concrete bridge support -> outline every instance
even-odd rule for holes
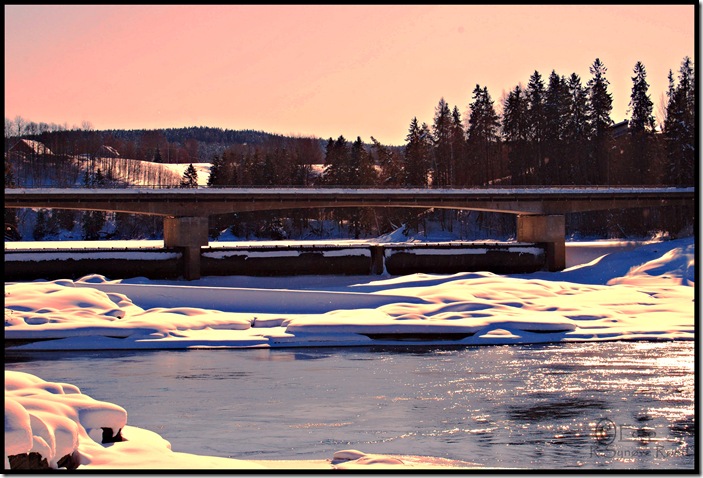
[[[200,278],[201,271],[200,262],[201,247],[208,245],[208,217],[166,217],[164,220],[164,243],[165,247],[174,247],[180,249],[182,253],[183,263],[183,277],[187,280],[195,280]]]
[[[539,242],[547,244],[547,270],[552,271],[559,271],[564,269],[566,264],[565,239],[565,215],[517,215],[517,240],[521,242]]]

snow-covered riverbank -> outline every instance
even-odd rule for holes
[[[367,277],[308,279],[277,278],[265,288],[244,287],[236,278],[223,278],[223,284],[210,277],[189,284],[145,281],[141,279],[111,280],[94,275],[75,282],[69,280],[5,284],[5,339],[40,340],[16,348],[22,350],[144,349],[202,347],[285,347],[447,343],[479,345],[572,341],[637,340],[693,340],[695,335],[694,303],[695,269],[693,237],[644,245],[635,249],[609,254],[562,272],[504,276],[487,273],[466,273],[449,276],[420,274],[369,281]],[[52,467],[73,449],[83,469],[220,469],[406,468],[473,466],[469,463],[452,463],[438,458],[368,455],[360,451],[340,449],[334,456],[306,462],[263,462],[199,456],[170,450],[170,444],[153,432],[129,426],[125,409],[80,395],[76,385],[47,383],[38,377],[6,372],[6,470],[9,465],[8,456],[33,451],[41,453]],[[119,431],[127,441],[100,444],[104,427]]]

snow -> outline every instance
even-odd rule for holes
[[[399,277],[358,276],[333,278],[263,278],[209,277],[189,282],[151,281],[141,278],[111,280],[97,274],[74,281],[68,280],[5,283],[5,340],[51,339],[14,346],[18,350],[158,349],[394,345],[439,343],[446,344],[481,345],[630,340],[694,340],[695,246],[693,237],[668,241],[652,242],[601,255],[560,272],[507,275],[477,272],[448,275],[416,274]],[[366,454],[357,450],[340,450],[331,457],[305,462],[269,462],[198,456],[172,450],[169,443],[153,432],[127,425],[127,412],[114,404],[96,401],[84,395],[74,385],[48,382],[27,374],[6,371],[5,467],[11,454],[39,451],[54,468],[61,457],[78,449],[82,469],[201,469],[346,468],[350,469],[458,467],[472,464],[446,463],[431,457],[404,457]],[[101,445],[102,427],[121,432],[126,441]]]

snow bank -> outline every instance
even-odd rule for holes
[[[692,340],[694,336],[694,304],[695,266],[693,238],[645,245],[632,250],[611,254],[562,272],[507,276],[483,272],[448,275],[417,274],[352,285],[341,291],[271,290],[143,284],[124,284],[93,275],[75,282],[69,280],[6,284],[5,338],[18,348],[35,350],[179,348],[198,347],[283,347],[319,345],[350,346],[407,342],[475,345],[614,340]]]
[[[694,340],[695,255],[693,238],[649,244],[627,251],[604,255],[590,262],[561,272],[508,276],[479,272],[445,275],[417,274],[343,286],[332,284],[335,290],[302,291],[278,289],[251,289],[123,283],[91,275],[80,280],[5,284],[5,339],[16,348],[33,350],[130,349],[204,347],[296,347],[327,345],[412,344],[451,343],[470,345],[513,344],[568,341],[635,340]],[[5,371],[5,468],[10,469],[10,456],[37,452],[51,468],[75,465],[87,470],[134,469],[299,469],[421,469],[470,467],[476,465],[427,457],[373,455],[354,450],[339,450],[332,458],[308,461],[250,461],[173,452],[170,443],[155,433],[127,425],[127,412],[117,405],[92,399],[70,384],[48,382],[27,373]],[[281,296],[295,303],[296,313],[275,310]]]
[[[35,376],[21,372],[5,371],[5,469],[10,469],[10,456],[32,453],[38,453],[45,459],[50,468],[58,468],[61,460],[77,451],[81,442],[103,441],[105,437],[117,437],[126,424],[128,414],[123,408],[110,403],[98,401],[80,393],[75,385],[47,382]],[[106,436],[105,429],[110,430]]]

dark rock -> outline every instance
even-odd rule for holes
[[[60,459],[57,463],[58,468],[65,468],[68,470],[73,470],[77,469],[80,463],[78,450],[77,450],[72,453],[66,455]]]
[[[48,461],[36,452],[31,452],[29,453],[8,456],[11,470],[44,470],[49,469]]]
[[[113,430],[108,427],[102,427],[103,432],[102,441],[103,444],[108,443],[122,442],[123,438],[121,435],[121,429],[118,430],[116,434],[113,435]]]

